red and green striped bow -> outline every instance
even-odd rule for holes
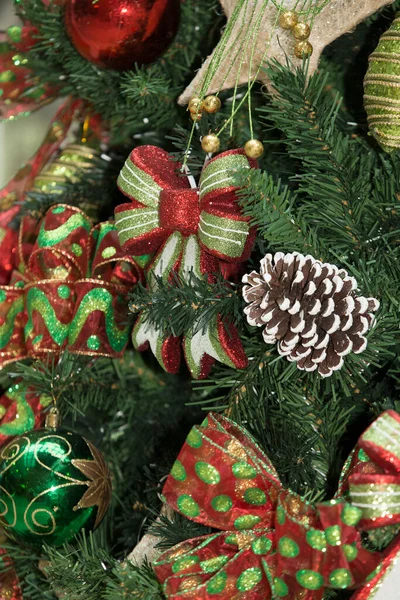
[[[167,597],[172,600],[228,600],[232,598],[257,600],[301,598],[305,600],[321,600],[325,588],[344,589],[363,588],[353,597],[358,600],[370,598],[369,592],[377,586],[400,549],[398,541],[385,552],[372,552],[363,547],[359,531],[400,522],[400,510],[395,487],[400,484],[399,460],[400,456],[400,416],[391,410],[382,414],[361,437],[355,450],[344,468],[337,499],[312,505],[296,494],[284,489],[270,460],[261,450],[248,432],[225,417],[210,413],[201,426],[192,429],[169,475],[163,492],[169,505],[192,520],[223,531],[181,543],[164,553],[153,565]],[[379,494],[370,493],[376,488]]]
[[[40,224],[27,217],[23,219],[20,229],[19,240],[15,255],[15,269],[12,274],[10,285],[0,285],[0,367],[26,357],[44,357],[58,354],[64,350],[79,354],[116,357],[122,355],[129,338],[129,323],[126,304],[126,294],[141,276],[141,269],[132,257],[126,257],[120,248],[115,226],[108,222],[93,227],[90,219],[80,209],[59,204],[49,210]]]
[[[239,171],[257,166],[256,162],[248,159],[242,150],[234,150],[223,153],[211,160],[202,171],[198,188],[190,187],[189,179],[179,171],[180,165],[173,161],[167,152],[154,146],[142,146],[133,150],[121,172],[118,181],[121,191],[131,199],[131,203],[118,206],[114,213],[121,246],[127,253],[137,255],[156,253],[153,261],[147,271],[148,286],[156,292],[158,279],[169,282],[173,273],[177,273],[182,280],[190,281],[191,274],[210,280],[211,275],[220,272],[224,274],[229,270],[228,263],[234,263],[232,271],[237,271],[237,265],[249,257],[255,237],[255,231],[243,215],[237,201],[235,177]],[[236,368],[244,368],[248,362],[235,327],[217,316],[204,326],[195,326],[184,335],[183,348],[187,364],[193,376],[199,378],[206,376],[215,360]],[[141,313],[133,330],[133,344],[140,350],[150,348],[164,369],[174,374],[179,369],[181,338],[164,334],[146,321],[146,315]]]

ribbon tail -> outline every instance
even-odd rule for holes
[[[222,600],[229,600],[233,598],[240,600],[259,598],[269,600],[271,596],[269,581],[262,567],[263,555],[270,553],[273,546],[271,531],[266,530],[247,535],[233,532],[219,533],[185,541],[166,552],[153,564],[157,577],[163,585],[166,597],[170,600],[178,600],[183,597],[188,600],[209,600],[214,596]]]
[[[133,329],[132,337],[132,341],[135,348],[140,351],[144,351],[150,349],[158,361],[160,365],[166,372],[174,374],[178,372],[180,364],[180,348],[181,342],[180,337],[169,336],[165,337],[161,332],[145,320],[145,315],[141,314],[139,317]]]
[[[184,338],[184,348],[185,358],[189,369],[192,375],[196,379],[201,379],[207,376],[215,360],[235,369],[242,369],[246,367],[249,362],[245,353],[236,328],[232,325],[224,323],[218,314],[211,321],[207,323],[205,329],[200,326],[196,329],[196,325]]]
[[[396,540],[385,551],[385,556],[382,562],[367,579],[367,583],[360,589],[351,596],[351,600],[396,600],[399,598],[400,578],[400,568],[399,564],[400,558],[400,542]]]
[[[146,315],[141,313],[134,327],[132,335],[133,346],[140,351],[150,349],[164,370],[169,373],[175,373],[179,370],[181,350],[180,351],[181,341],[180,337],[166,335],[146,320]],[[149,287],[156,291],[158,283],[158,278],[162,279],[166,283],[179,264],[182,252],[183,239],[180,233],[174,232],[167,240],[156,256],[150,268],[148,275]]]
[[[186,362],[193,378],[198,379],[205,378],[210,371],[214,362],[218,361],[232,368],[240,369],[247,366],[247,358],[235,326],[224,323],[220,315],[216,315],[206,323],[196,322],[188,333],[184,336],[183,345]],[[201,268],[201,250],[196,236],[191,236],[186,240],[183,252],[180,271],[181,277],[189,283],[192,274],[199,279],[204,278]]]

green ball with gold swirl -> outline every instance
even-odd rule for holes
[[[377,47],[370,57],[369,67],[364,80],[364,103],[368,118],[369,127],[372,134],[377,140],[381,147],[387,152],[391,152],[400,147],[400,12],[396,16],[391,26],[381,37]]]
[[[110,473],[102,455],[96,447],[79,435],[59,428],[45,428],[26,433],[13,439],[8,445],[1,450],[0,477],[0,522],[9,537],[21,543],[31,546],[40,546],[44,543],[54,546],[59,546],[71,540],[83,528],[88,531],[96,527],[102,519],[108,507],[111,496],[111,484]]]

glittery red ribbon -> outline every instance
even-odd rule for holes
[[[39,226],[29,217],[22,221],[16,259],[16,268],[12,275],[10,285],[0,287],[0,366],[30,356],[43,358],[49,355],[57,355],[66,349],[73,353],[116,357],[122,354],[127,343],[129,333],[126,298],[127,293],[141,276],[141,270],[133,258],[124,256],[119,245],[117,233],[113,224],[105,223],[93,228],[90,219],[79,209],[64,205],[57,205],[49,210]]]
[[[241,149],[222,153],[207,163],[201,174],[198,188],[191,186],[187,176],[179,171],[180,165],[172,160],[168,152],[153,146],[141,146],[133,150],[120,173],[118,184],[122,192],[131,199],[131,203],[118,206],[114,212],[121,245],[128,254],[156,253],[146,272],[148,285],[156,290],[158,277],[165,282],[173,280],[173,274],[182,280],[190,282],[190,274],[198,278],[206,279],[212,284],[214,274],[222,273],[225,278],[234,278],[238,275],[240,266],[249,256],[255,236],[255,228],[249,225],[248,218],[243,215],[236,196],[238,188],[235,175],[240,171],[258,166],[256,161],[249,160]],[[184,339],[166,335],[148,323],[145,314],[141,313],[134,327],[132,339],[134,346],[140,350],[151,349],[161,365],[167,372],[175,373],[179,370],[182,345],[187,365],[194,378],[205,378],[216,360],[237,369],[246,367],[248,361],[235,326],[218,315],[206,324],[196,324],[191,331],[186,332]]]
[[[364,594],[361,590],[354,598],[364,600],[378,583],[379,564],[382,559],[385,572],[399,552],[398,544],[382,553],[368,551],[362,545],[359,531],[396,522],[395,495],[391,494],[392,481],[384,491],[379,485],[387,483],[385,472],[399,472],[400,444],[395,436],[400,423],[400,414],[387,410],[362,435],[355,450],[344,467],[337,498],[325,503],[309,504],[299,496],[283,489],[270,460],[258,447],[248,432],[224,417],[211,413],[202,425],[192,429],[166,482],[163,492],[169,506],[193,520],[224,532],[180,543],[162,555],[153,565],[167,597],[172,599],[185,598],[192,600],[219,598],[225,600],[232,598],[261,600],[276,598],[320,600],[325,588],[350,589],[365,585],[368,589]],[[379,490],[387,492],[379,498],[370,493],[371,477]],[[361,489],[370,499],[368,503],[359,494]],[[381,501],[388,496],[385,506]],[[392,514],[388,508],[393,505]]]
[[[141,146],[134,149],[127,160],[118,180],[118,184],[122,192],[131,199],[132,203],[119,205],[115,211],[116,220],[122,247],[134,255],[139,255],[156,252],[174,231],[185,235],[198,234],[201,247],[216,257],[225,261],[239,263],[248,259],[255,237],[255,228],[244,227],[241,241],[234,240],[231,244],[233,251],[221,249],[216,241],[228,233],[237,233],[234,228],[235,223],[248,224],[248,218],[243,215],[237,201],[236,192],[238,188],[234,181],[233,173],[242,168],[257,168],[257,162],[246,157],[243,150],[238,149],[225,152],[212,159],[203,170],[200,180],[199,188],[191,188],[187,176],[179,170],[181,165],[173,161],[168,153],[162,149],[154,146]],[[141,214],[149,215],[142,220],[143,225],[139,226]],[[128,229],[132,221],[132,228]]]

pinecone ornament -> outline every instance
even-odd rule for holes
[[[371,313],[379,309],[379,302],[375,299],[356,295],[357,281],[344,270],[330,264],[321,262],[308,255],[275,253],[274,257],[268,253],[261,262],[261,273],[254,271],[243,276],[243,294],[245,301],[249,303],[244,310],[249,324],[261,327],[265,326],[263,336],[266,343],[270,344],[277,343],[279,355],[286,356],[289,361],[295,361],[299,369],[309,371],[317,370],[321,376],[326,377],[343,366],[343,357],[351,352],[360,353],[367,347],[367,339],[363,336],[371,327],[375,319]]]

